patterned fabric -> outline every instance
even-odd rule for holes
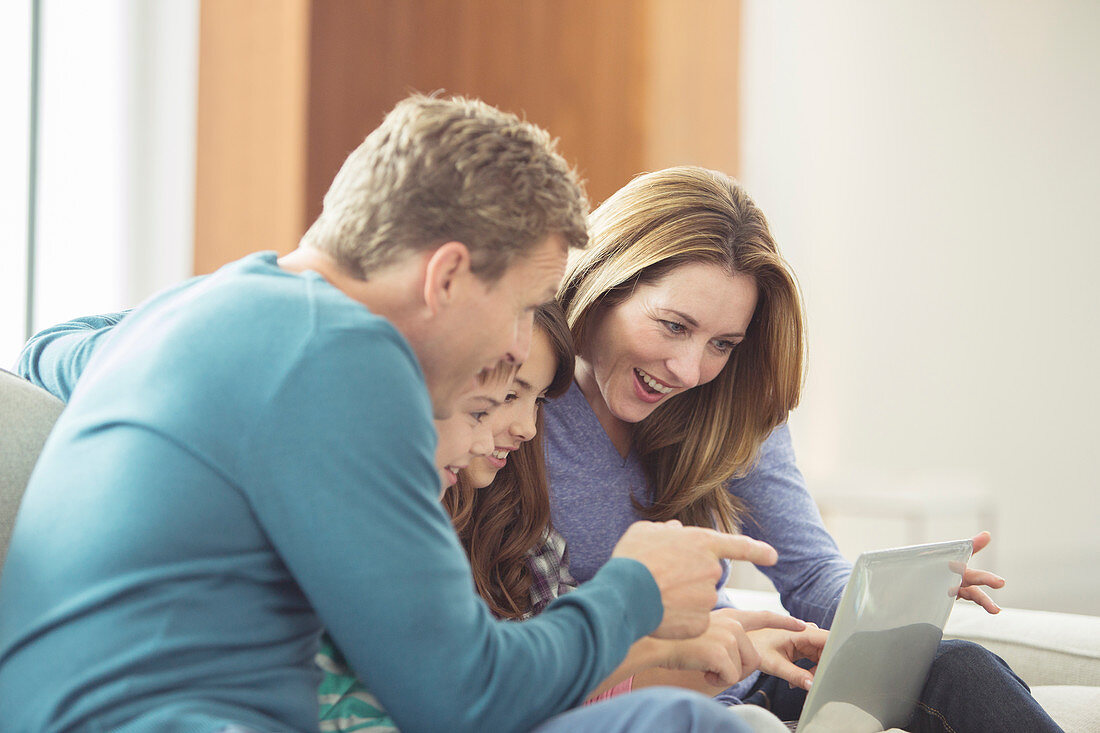
[[[619,695],[628,693],[632,691],[634,677],[633,675],[618,683],[602,693],[591,697],[584,703],[587,705],[594,704],[611,698]]]
[[[542,612],[548,604],[559,596],[577,588],[578,584],[569,571],[568,551],[564,537],[554,529],[548,528],[541,545],[532,548],[528,555],[527,562],[533,573],[533,579],[530,591],[532,611],[523,618],[529,618]]]
[[[329,636],[325,633],[315,662],[325,674],[318,691],[320,718],[320,730],[324,733],[350,733],[354,731],[369,731],[373,733],[397,733],[397,727],[378,701],[358,679]],[[564,537],[549,527],[541,544],[529,551],[527,562],[533,573],[533,580],[530,592],[532,611],[522,618],[529,618],[540,613],[557,597],[577,588],[577,583],[568,571],[568,554]]]
[[[325,673],[318,691],[320,731],[324,733],[361,731],[368,730],[372,733],[397,733],[398,729],[377,700],[367,690],[353,672],[329,636],[325,633],[315,659],[317,666]]]

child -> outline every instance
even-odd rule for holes
[[[442,497],[458,480],[459,474],[473,459],[490,455],[493,445],[491,425],[486,419],[504,403],[512,385],[512,377],[516,370],[514,365],[501,362],[493,370],[479,374],[474,385],[458,400],[458,407],[450,418],[435,421],[438,439],[434,461],[440,476]],[[353,731],[368,728],[374,733],[397,730],[392,720],[374,697],[359,680],[329,636],[324,634],[315,661],[324,674],[318,693],[321,731]]]

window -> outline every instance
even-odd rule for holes
[[[197,70],[198,2],[149,3],[138,0],[104,0],[93,5],[64,0],[9,3],[0,12],[3,98],[18,100],[14,114],[5,116],[0,153],[0,223],[4,228],[4,267],[0,279],[0,363],[10,367],[28,333],[80,315],[117,310],[135,305],[151,293],[190,275],[192,261],[195,112]],[[32,115],[30,75],[34,6],[39,7],[39,86],[36,114]],[[31,135],[37,138],[35,188],[31,197]],[[34,220],[28,215],[31,199],[37,202]],[[34,234],[28,257],[28,229]]]

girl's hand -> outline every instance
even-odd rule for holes
[[[706,685],[723,688],[738,682],[760,666],[761,656],[748,634],[766,629],[787,633],[806,629],[807,623],[789,616],[765,611],[745,611],[738,609],[720,609],[711,612],[707,630],[701,636],[668,644],[668,653],[660,666],[670,669],[703,671]]]
[[[828,636],[828,631],[819,628],[813,624],[806,624],[804,630],[798,631],[770,628],[749,632],[749,637],[760,655],[759,669],[763,672],[783,679],[793,686],[809,691],[816,667]],[[802,659],[808,659],[815,664],[809,671],[793,664]]]
[[[961,585],[957,597],[975,602],[991,614],[999,613],[1001,608],[982,590],[977,586],[985,586],[997,589],[1002,588],[1005,584],[1005,580],[999,576],[987,571],[968,568],[963,572]],[[976,554],[990,543],[991,535],[988,531],[984,531],[973,537],[973,554]]]

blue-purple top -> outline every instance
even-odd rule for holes
[[[567,538],[571,573],[583,584],[609,559],[614,545],[632,522],[642,519],[631,502],[632,496],[644,505],[648,500],[642,464],[633,451],[624,460],[607,435],[575,382],[567,393],[545,407],[545,426],[553,526]],[[796,463],[788,426],[776,428],[763,445],[756,465],[745,477],[729,481],[728,490],[743,501],[749,513],[742,524],[745,535],[773,544],[780,558],[776,566],[759,568],[779,590],[784,607],[794,616],[828,628],[851,569],[825,528]],[[732,689],[741,692],[755,679],[755,675]]]

